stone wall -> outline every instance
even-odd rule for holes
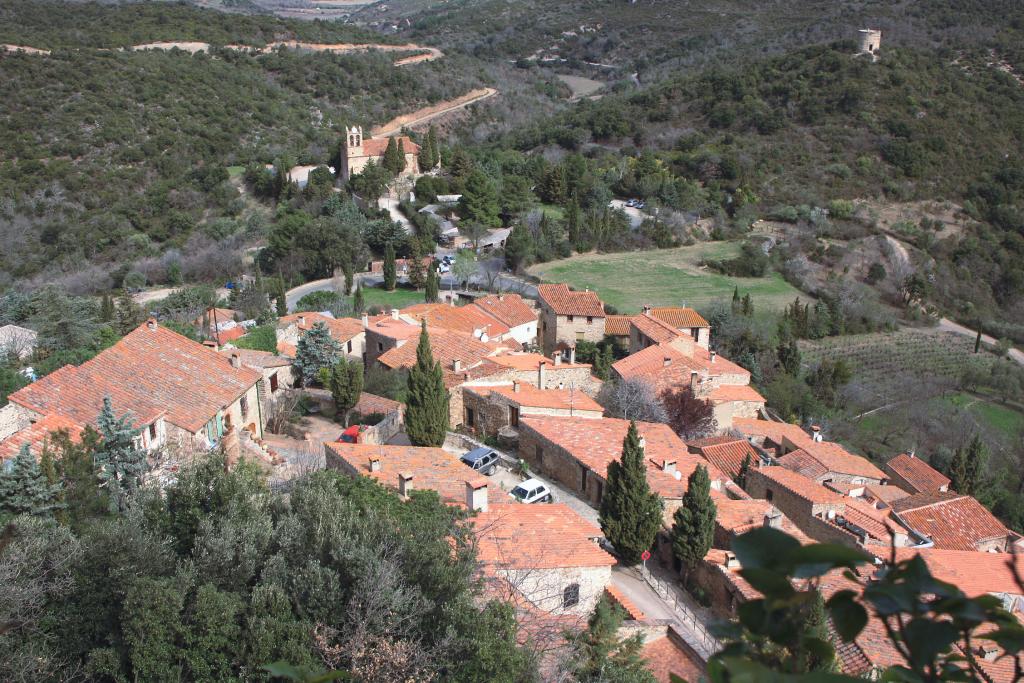
[[[748,473],[746,490],[752,497],[768,500],[806,534],[813,537],[812,532],[821,530],[812,518],[817,517],[824,517],[832,513],[839,515],[845,511],[845,504],[840,502],[834,503],[815,503],[791,492],[765,476],[760,469],[753,469]]]
[[[596,343],[603,340],[605,332],[605,317],[592,317],[588,320],[588,316],[568,316],[558,315],[542,304],[539,336],[544,353],[549,356],[561,341],[572,346],[580,339]]]
[[[577,460],[563,448],[552,443],[525,424],[519,430],[519,457],[527,462],[531,468],[544,475],[553,479],[594,507],[599,506],[606,482],[603,477],[599,476]]]
[[[567,614],[588,617],[602,596],[605,588],[611,581],[611,569],[608,565],[599,567],[572,567],[549,569],[532,568],[508,570],[499,572],[533,604],[538,608],[546,612],[557,615]],[[573,584],[579,585],[579,602],[575,605],[563,607],[566,589]]]
[[[396,339],[378,334],[371,329],[367,329],[365,336],[365,365],[368,369],[373,366],[379,357],[391,349],[399,346]]]
[[[13,434],[26,428],[33,422],[40,419],[44,416],[12,402],[0,409],[0,442]]]

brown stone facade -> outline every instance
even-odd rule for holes
[[[456,389],[461,389],[463,396],[461,424],[483,437],[495,435],[504,428],[509,427],[519,431],[518,416],[545,416],[568,417],[574,416],[589,419],[596,419],[602,416],[601,411],[575,409],[571,412],[564,409],[523,405],[499,394],[489,392],[487,386],[463,386]]]
[[[746,490],[752,497],[768,500],[796,525],[802,531],[809,536],[813,536],[811,532],[820,530],[817,524],[807,521],[811,518],[816,517],[822,518],[842,514],[846,506],[839,500],[827,502],[816,502],[797,494],[765,476],[760,469],[753,469],[748,473]]]
[[[519,456],[528,463],[531,468],[555,480],[596,508],[600,503],[606,483],[604,477],[598,475],[560,446],[552,443],[525,424],[519,429]]]
[[[577,341],[585,340],[596,343],[603,340],[605,333],[605,318],[601,316],[557,315],[542,302],[541,307],[540,326],[538,332],[539,344],[546,355],[550,355],[560,343],[573,347]]]

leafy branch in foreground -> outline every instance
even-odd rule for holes
[[[825,611],[835,634],[844,642],[854,642],[871,622],[885,636],[874,646],[891,648],[891,659],[903,661],[882,670],[880,680],[920,683],[985,680],[976,653],[979,643],[1002,650],[999,659],[1013,663],[1015,681],[1024,676],[1024,626],[1002,606],[1002,600],[990,595],[969,598],[955,586],[934,579],[921,556],[897,562],[894,557],[875,573],[876,580],[862,587],[864,564],[871,571],[871,557],[858,550],[835,544],[802,545],[791,536],[772,528],[760,528],[734,539],[733,550],[742,565],[740,575],[763,596],[740,605],[736,620],[720,628],[724,648],[709,661],[708,674],[714,683],[749,681],[856,681],[862,679],[830,672],[836,659],[836,649],[814,614],[820,610],[819,595],[825,597]]]

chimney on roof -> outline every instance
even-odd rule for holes
[[[663,459],[661,467],[662,471],[669,473],[675,473],[677,470],[677,464],[675,460]]]
[[[545,388],[546,376],[546,360],[540,360],[538,367],[538,388],[543,389]]]
[[[239,352],[232,352],[230,356],[230,363],[232,368],[239,369],[241,368],[241,360]]]
[[[811,426],[812,433],[812,437],[813,441],[818,442],[822,442],[823,438],[820,427],[816,425]]]
[[[404,472],[399,474],[399,480],[398,484],[399,488],[399,494],[404,497],[408,497],[411,493],[413,489],[413,474]]]
[[[203,345],[214,350],[218,350],[218,343],[214,340],[207,340],[203,341]]]
[[[982,641],[977,648],[977,654],[983,659],[990,662],[995,661],[999,655],[999,649],[997,645],[990,641]]]
[[[649,305],[643,305],[642,310],[643,314],[650,314],[651,310],[651,306]]]
[[[666,367],[671,366],[672,362],[672,358],[669,356],[665,356],[663,359],[663,366]]]
[[[381,462],[379,457],[375,456],[371,456],[369,459],[369,468],[371,472],[377,472],[381,470]]]
[[[517,380],[512,383],[514,393],[519,393],[520,391],[520,382]]]
[[[699,377],[699,373],[695,370],[691,370],[690,377],[690,389],[692,393],[696,394]]]
[[[639,437],[639,444],[641,451],[645,453],[646,451],[646,440],[645,436],[641,435]]]
[[[306,323],[306,318],[304,315],[300,315],[297,320],[298,320],[298,323],[299,327],[304,327]]]
[[[559,381],[558,385],[558,389],[560,390],[564,390],[564,383],[565,382]]]
[[[390,312],[391,317],[394,321],[399,319],[399,310],[395,308],[392,308]]]
[[[724,567],[728,569],[735,569],[740,567],[740,563],[737,558],[734,552],[730,551],[725,551]]]
[[[146,320],[146,325],[149,330],[155,330],[157,327],[157,323],[156,319],[152,317]]]
[[[709,354],[710,359],[710,363],[714,363],[717,356],[717,353],[714,351],[710,351]]]
[[[574,345],[570,347],[569,364],[576,364],[576,346]]]
[[[454,372],[460,372],[461,370],[461,360],[459,359],[454,359],[452,362],[452,367]]]
[[[366,311],[363,311],[361,316],[363,328],[365,329],[369,327],[369,320],[368,315]]]
[[[456,305],[454,296],[450,296],[448,300],[451,307],[455,307]]]
[[[478,480],[474,482],[468,481],[465,482],[466,499],[466,505],[468,509],[483,512],[488,512],[488,485],[486,480]]]
[[[561,364],[562,358],[561,352],[556,351],[553,355],[553,361],[555,366],[559,366]]]
[[[915,452],[914,450],[910,450],[908,454],[910,458],[915,458]]]
[[[773,506],[764,514],[763,526],[766,527],[778,529],[782,527],[782,514],[778,509]]]
[[[499,294],[498,297],[497,296],[499,302],[503,301],[504,297],[504,295],[503,294]]]

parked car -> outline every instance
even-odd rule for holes
[[[365,428],[359,425],[353,425],[344,430],[341,435],[337,440],[339,442],[357,444],[362,442],[360,440],[361,436],[361,431]]]
[[[461,461],[473,469],[488,476],[493,475],[496,470],[499,459],[499,454],[490,448],[482,447],[469,451],[461,456]]]
[[[536,479],[532,478],[518,484],[509,494],[512,497],[522,503],[553,502],[553,496],[547,485]]]
[[[449,265],[445,263],[442,263],[438,268],[438,272],[443,274],[444,273],[448,273],[451,269]]]

